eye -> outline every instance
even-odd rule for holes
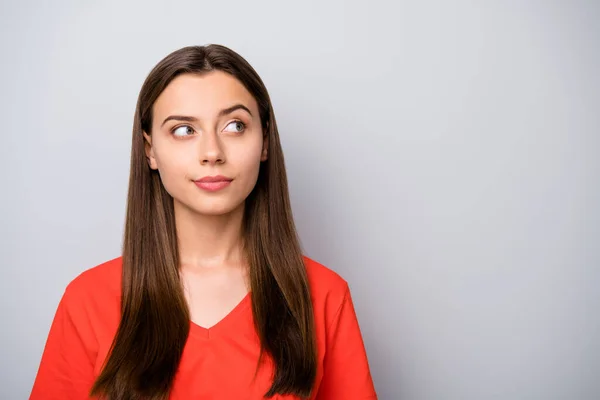
[[[177,127],[172,130],[173,135],[178,137],[182,137],[189,136],[188,133],[190,133],[190,134],[194,132],[194,129],[188,125],[182,125],[178,127]]]
[[[233,126],[233,132],[240,133],[244,131],[246,127],[246,125],[241,121],[238,120],[230,122],[227,126],[226,129],[226,131],[228,127]]]

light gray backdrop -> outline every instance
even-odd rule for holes
[[[0,272],[0,399],[25,399],[29,394],[55,308],[66,284],[82,271],[119,255],[124,217],[134,105],[142,82],[154,64],[170,52],[185,45],[222,43],[240,52],[260,73],[272,95],[288,167],[294,210],[305,253],[340,273],[351,286],[380,399],[435,400],[528,399],[600,399],[600,247],[600,4],[593,1],[463,1],[447,2],[372,1],[272,2],[231,0],[204,2],[95,1],[1,2],[0,17],[2,62],[0,68],[1,239]]]

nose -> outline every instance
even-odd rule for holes
[[[225,162],[225,157],[222,144],[218,136],[215,132],[206,132],[202,134],[202,138],[200,141],[200,156],[201,164],[205,165],[208,164],[208,165],[221,164]]]

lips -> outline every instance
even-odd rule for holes
[[[196,186],[206,191],[212,192],[220,190],[225,188],[230,185],[230,184],[233,179],[224,176],[218,175],[220,176],[207,176],[195,181]]]
[[[221,182],[226,181],[230,182],[233,179],[220,175],[216,176],[207,176],[195,181],[195,182],[206,183]]]

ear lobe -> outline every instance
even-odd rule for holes
[[[148,135],[145,131],[141,131],[143,132],[144,140],[144,148],[147,160],[149,166],[152,170],[156,170],[157,166],[152,145],[152,140],[150,135]]]
[[[266,161],[268,158],[268,145],[269,143],[268,136],[266,136],[263,142],[263,147],[261,155],[261,161]]]

